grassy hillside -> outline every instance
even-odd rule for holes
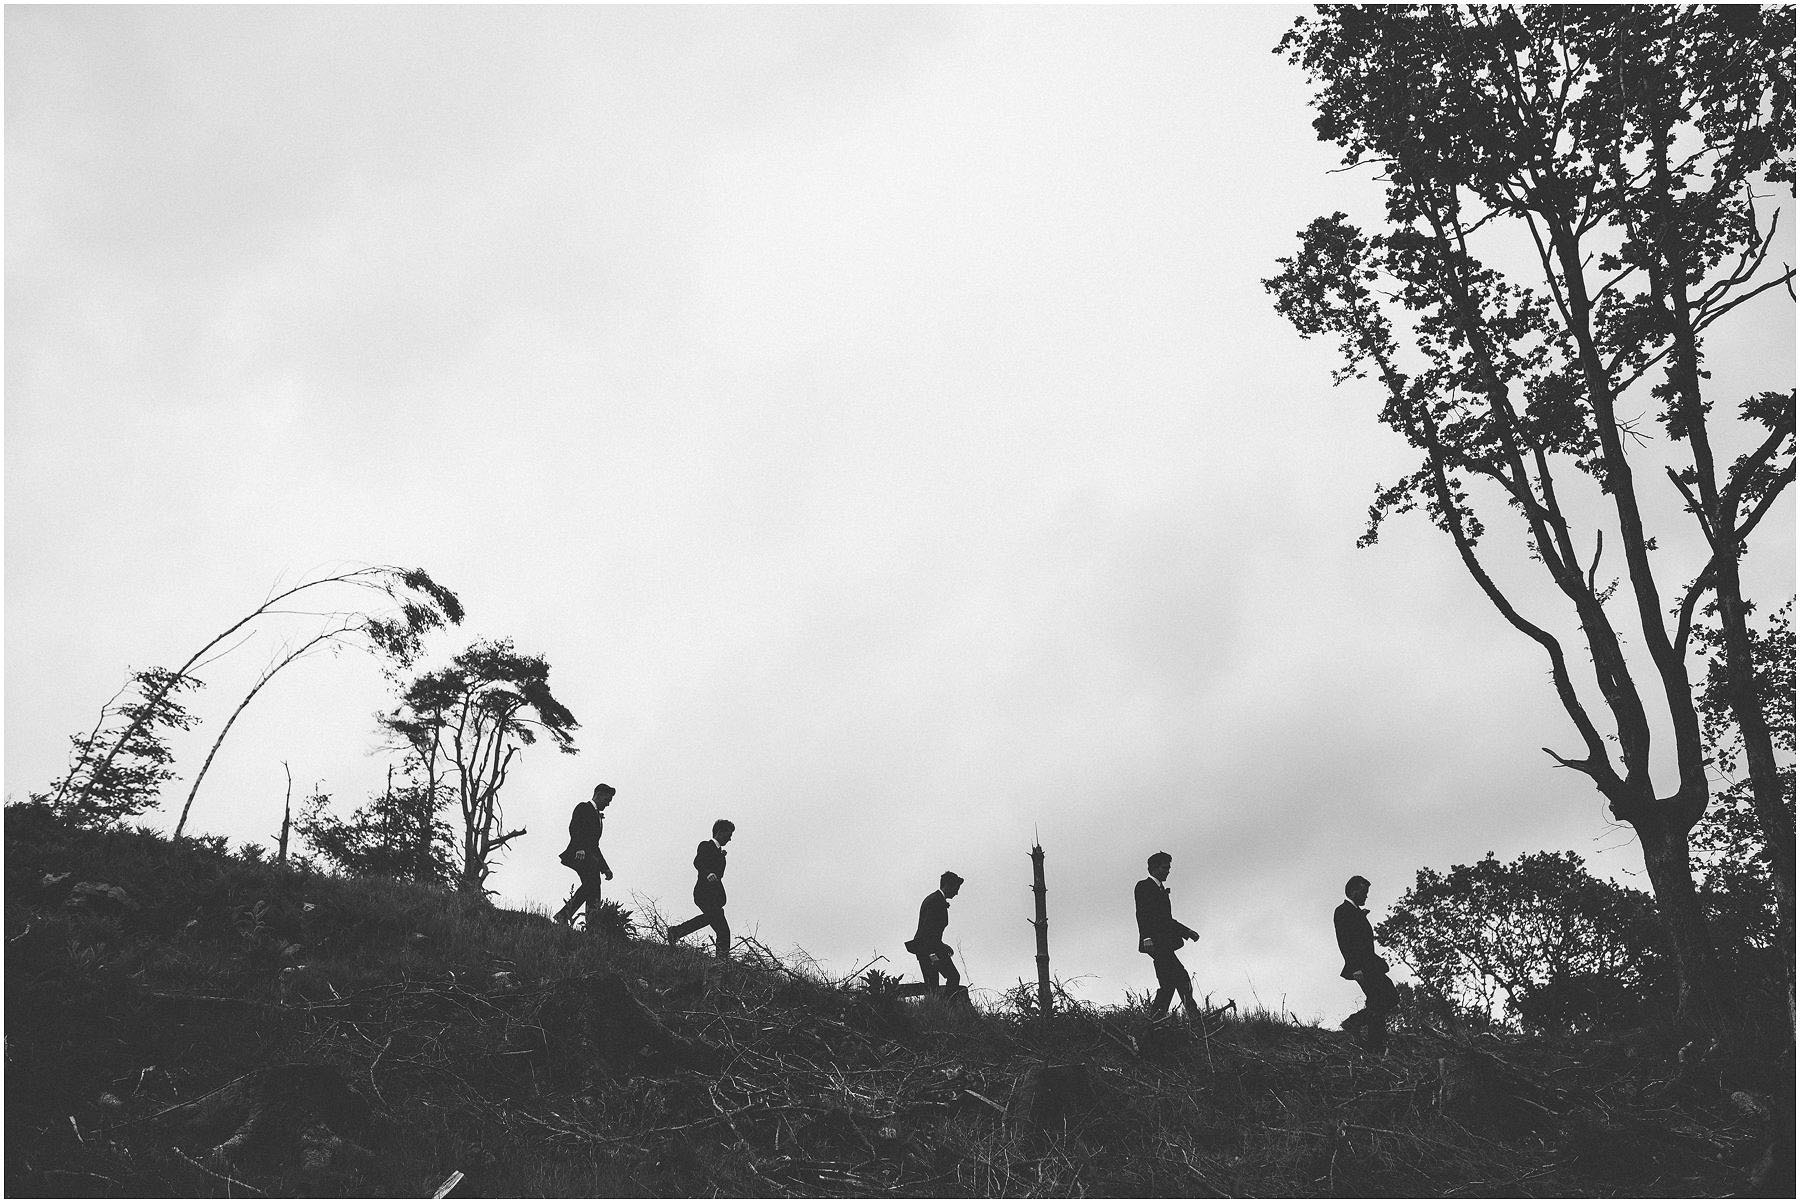
[[[1049,1022],[835,985],[771,959],[721,965],[695,950],[571,933],[536,915],[497,909],[436,890],[283,871],[142,833],[73,833],[31,809],[6,813],[6,1194],[429,1196],[454,1170],[464,1175],[453,1196],[1220,1196],[1708,1196],[1746,1192],[1773,1129],[1770,1101],[1792,1090],[1791,1067],[1645,1033],[1602,1041],[1399,1034],[1388,1058],[1365,1058],[1340,1033],[1229,1013],[1204,1026],[1149,1029],[1136,1011],[1076,1009]]]

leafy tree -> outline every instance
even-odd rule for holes
[[[102,708],[98,722],[88,734],[72,736],[71,769],[45,793],[32,793],[30,801],[46,805],[64,819],[81,826],[111,827],[156,804],[163,784],[175,775],[164,732],[189,729],[196,720],[181,704],[179,694],[201,687],[198,679],[158,667],[132,672],[126,687]]]
[[[1526,854],[1503,866],[1491,853],[1475,865],[1455,865],[1446,873],[1421,868],[1414,884],[1377,928],[1377,937],[1403,960],[1426,987],[1457,1010],[1508,1018],[1534,1030],[1587,1029],[1645,1016],[1644,1003],[1664,971],[1653,901],[1647,894],[1592,877],[1574,852]]]
[[[1638,837],[1674,959],[1681,1016],[1710,1026],[1732,1010],[1691,873],[1689,833],[1708,808],[1707,757],[1694,681],[1695,612],[1706,601],[1716,610],[1728,705],[1743,736],[1756,812],[1791,927],[1793,812],[1782,814],[1771,737],[1746,705],[1746,629],[1738,569],[1750,539],[1793,478],[1794,393],[1762,392],[1723,415],[1705,388],[1704,335],[1747,301],[1792,284],[1793,272],[1769,267],[1776,220],[1759,209],[1758,189],[1792,184],[1793,49],[1790,18],[1778,10],[1689,6],[1332,6],[1299,21],[1278,47],[1317,84],[1315,129],[1384,183],[1385,229],[1367,234],[1339,214],[1314,220],[1268,287],[1302,336],[1332,336],[1346,355],[1337,379],[1374,378],[1385,404],[1380,417],[1421,455],[1418,468],[1377,492],[1363,544],[1373,544],[1385,517],[1420,509],[1450,538],[1470,576],[1504,619],[1539,646],[1582,751],[1549,756],[1587,777]],[[1672,458],[1665,472],[1705,535],[1705,557],[1681,586],[1667,590],[1630,453],[1635,443]],[[1485,523],[1510,515],[1541,584],[1533,593],[1492,549]],[[1632,416],[1641,389],[1654,407],[1660,442]],[[1579,629],[1588,670],[1554,629],[1565,620]],[[1674,765],[1673,786],[1661,793],[1651,771],[1654,760]],[[1561,614],[1532,614],[1552,597]]]
[[[305,799],[293,827],[329,867],[347,875],[452,884],[457,878],[453,834],[448,824],[437,818],[435,801],[415,783],[395,788],[390,778],[388,788],[344,819],[332,814],[330,796],[319,791]],[[418,855],[417,837],[422,828],[430,833],[424,859]]]
[[[261,617],[293,613],[285,607],[302,594],[330,588],[369,590],[384,594],[396,604],[393,613],[369,618],[363,629],[372,641],[391,650],[404,649],[408,631],[431,629],[433,611],[438,621],[461,622],[463,611],[455,595],[432,580],[422,568],[409,570],[390,566],[367,566],[310,579],[266,598],[262,604],[205,643],[176,670],[154,669],[134,674],[129,689],[136,692],[132,701],[120,706],[117,698],[103,710],[101,721],[89,736],[76,738],[76,757],[69,773],[59,780],[46,800],[59,811],[77,816],[140,812],[154,803],[159,786],[174,774],[168,767],[171,757],[156,731],[159,726],[185,729],[194,721],[178,704],[174,695],[199,684],[195,671],[220,646]],[[122,755],[130,768],[115,766]],[[251,691],[252,698],[266,679]]]
[[[505,831],[499,796],[517,753],[545,734],[563,753],[575,753],[572,733],[579,725],[570,711],[550,692],[549,667],[544,657],[521,655],[505,639],[471,644],[445,668],[420,675],[405,690],[400,706],[379,721],[405,742],[420,787],[429,798],[454,797],[460,819],[459,888],[482,893],[497,853],[525,830]]]

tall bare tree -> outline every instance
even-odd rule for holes
[[[1333,6],[1300,21],[1279,46],[1317,85],[1315,129],[1385,186],[1385,227],[1367,234],[1339,214],[1316,220],[1268,288],[1301,334],[1335,337],[1347,358],[1338,379],[1373,377],[1385,402],[1380,418],[1422,455],[1418,469],[1377,492],[1365,544],[1388,515],[1421,508],[1450,538],[1469,574],[1502,617],[1539,646],[1582,750],[1548,755],[1590,779],[1617,818],[1634,828],[1676,960],[1680,1015],[1709,1026],[1731,1011],[1692,879],[1688,835],[1709,804],[1708,755],[1696,702],[1696,614],[1715,614],[1732,711],[1741,728],[1766,846],[1792,933],[1793,829],[1769,732],[1755,703],[1753,662],[1739,567],[1753,536],[1794,477],[1794,392],[1762,391],[1726,414],[1706,391],[1705,338],[1714,325],[1758,297],[1793,299],[1793,271],[1771,263],[1779,213],[1764,194],[1793,184],[1793,36],[1785,10],[1687,6]],[[1670,587],[1645,516],[1645,489],[1675,486],[1702,529],[1707,548],[1685,580]],[[1523,548],[1580,632],[1589,668],[1567,654],[1556,623],[1491,551],[1484,524],[1510,512],[1522,528]],[[1646,391],[1661,431],[1639,428],[1632,412]],[[1641,480],[1632,459],[1649,451],[1673,460]],[[1675,769],[1662,789],[1652,773],[1659,755]]]

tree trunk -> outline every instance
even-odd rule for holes
[[[1686,1028],[1716,1033],[1735,1017],[1737,1008],[1724,982],[1691,873],[1688,830],[1652,805],[1646,814],[1630,819],[1644,853],[1645,865],[1668,940],[1677,982],[1677,1023]]]
[[[1773,737],[1758,696],[1756,667],[1736,559],[1722,559],[1716,592],[1724,653],[1727,703],[1742,739],[1742,753],[1751,784],[1752,806],[1763,837],[1764,855],[1770,868],[1777,899],[1778,944],[1783,956],[1792,1023],[1795,967],[1795,883],[1794,818],[1774,750]]]
[[[1773,737],[1759,698],[1756,658],[1738,564],[1746,549],[1742,540],[1756,523],[1740,521],[1738,483],[1750,474],[1741,463],[1721,498],[1701,387],[1699,339],[1693,324],[1694,309],[1679,253],[1664,251],[1674,270],[1667,271],[1667,304],[1675,320],[1671,377],[1684,410],[1699,496],[1695,509],[1714,552],[1716,568],[1715,593],[1725,681],[1725,700],[1737,726],[1751,786],[1753,810],[1763,833],[1765,858],[1770,868],[1777,897],[1779,947],[1783,953],[1792,1020],[1794,973],[1794,819],[1775,754]],[[1657,144],[1653,160],[1666,204],[1671,204],[1675,188],[1668,183],[1667,142]],[[1658,229],[1659,246],[1672,222],[1665,219]]]
[[[481,895],[481,880],[478,874],[482,861],[477,844],[477,833],[472,826],[464,833],[463,862],[458,878],[458,887],[461,892],[477,895]]]
[[[282,825],[280,830],[277,863],[286,866],[291,822],[291,798],[292,786],[291,769],[286,761],[283,761],[284,771],[286,775],[286,792],[284,798],[284,812]]]
[[[1034,844],[1030,854],[1033,866],[1034,878],[1033,890],[1035,898],[1036,959],[1038,975],[1039,1018],[1048,1019],[1052,1012],[1052,994],[1047,937],[1046,889],[1044,870],[1044,853],[1041,846]]]
[[[346,626],[323,633],[307,642],[268,669],[245,696],[223,725],[193,781],[174,830],[176,840],[182,836],[195,796],[217,753],[235,723],[254,698],[280,670],[303,656],[312,648],[320,643],[346,633],[354,628]]]
[[[439,804],[439,793],[438,776],[433,765],[425,773],[425,798],[422,804],[418,830],[416,834],[416,856],[415,879],[421,882],[434,881],[433,845],[434,841],[434,823]]]

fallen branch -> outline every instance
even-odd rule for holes
[[[267,1197],[266,1193],[250,1185],[225,1174],[214,1171],[188,1155],[178,1148],[171,1150],[195,1168],[212,1177],[260,1196]]]

